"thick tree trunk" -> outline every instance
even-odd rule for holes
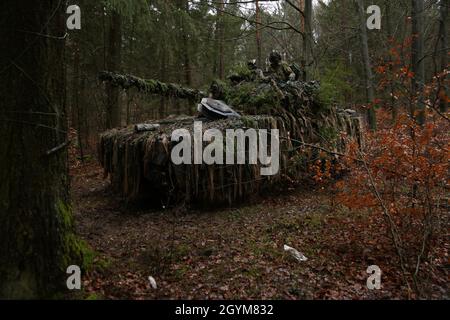
[[[114,72],[119,72],[121,61],[122,30],[122,23],[120,14],[116,11],[112,11],[110,20],[109,39],[107,57],[107,70]],[[107,104],[106,125],[107,129],[121,126],[121,112],[119,100],[119,89],[113,86],[107,85]]]
[[[377,126],[376,119],[376,114],[374,108],[372,104],[375,100],[375,96],[373,84],[373,77],[368,45],[368,37],[367,32],[365,11],[364,0],[357,0],[357,4],[359,16],[360,24],[360,33],[361,49],[363,60],[365,75],[366,95],[367,101],[370,105],[367,116],[369,126],[372,130],[376,130]]]
[[[425,77],[424,56],[424,33],[423,28],[424,4],[424,0],[412,0],[412,69],[414,76],[412,79],[412,90],[413,96],[417,98],[417,109],[412,102],[411,109],[412,115],[416,117],[417,122],[420,124],[425,124],[425,105],[423,101],[423,93]]]
[[[0,37],[4,47],[0,52],[0,134],[2,140],[0,150],[0,298],[33,298],[50,297],[65,284],[66,268],[72,264],[80,264],[80,246],[74,238],[68,190],[67,143],[67,122],[65,106],[65,77],[63,63],[65,23],[65,3],[54,0],[41,1],[3,0],[0,5]]]

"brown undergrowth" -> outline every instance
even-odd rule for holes
[[[350,212],[334,205],[333,194],[325,190],[296,190],[276,197],[260,199],[241,206],[207,211],[188,210],[179,208],[154,210],[128,205],[112,192],[108,181],[103,179],[103,172],[93,159],[72,167],[72,194],[78,234],[97,252],[97,267],[83,277],[83,291],[75,297],[86,299],[386,299],[409,298],[397,266],[395,250],[387,239],[378,235],[388,233],[384,220],[372,215],[370,211]],[[448,243],[442,241],[433,248],[431,264],[427,266],[427,297],[432,298],[448,298]],[[367,266],[377,264],[382,270],[382,289],[371,291],[366,288]],[[299,263],[282,250],[285,243],[308,256],[308,261]],[[148,280],[153,275],[159,287],[153,290]]]

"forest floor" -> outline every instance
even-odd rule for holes
[[[356,213],[334,208],[329,193],[301,189],[257,202],[237,207],[206,211],[165,209],[155,210],[129,206],[110,190],[108,179],[104,179],[102,170],[94,159],[71,168],[72,184],[72,195],[77,232],[96,252],[95,267],[88,272],[84,279],[81,298],[86,299],[393,299],[409,297],[397,267],[397,258],[387,237],[383,220],[365,212]],[[448,269],[439,268],[427,274],[427,278],[430,283],[428,297],[449,299]],[[365,284],[369,275],[365,272],[370,265],[378,265],[382,271],[382,290],[369,290]],[[448,265],[448,246],[444,245],[434,251],[437,265]],[[282,249],[285,244],[298,249],[309,259],[300,263]],[[152,289],[148,276],[153,276],[157,283],[157,289]]]

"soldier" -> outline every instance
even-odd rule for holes
[[[225,94],[223,86],[223,84],[216,80],[215,80],[211,83],[209,91],[209,97],[216,100],[222,100],[225,98]]]
[[[269,57],[269,61],[270,65],[268,69],[268,76],[278,82],[279,81],[287,82],[288,81],[295,81],[296,75],[285,61],[283,61],[279,52],[274,50],[270,53]]]
[[[249,60],[246,65],[247,69],[240,70],[228,76],[227,78],[231,83],[233,85],[237,85],[242,82],[245,81],[253,81],[257,78],[256,77],[255,75],[257,71],[256,60]]]
[[[290,66],[290,67],[294,73],[296,77],[295,76],[295,81],[297,81],[301,80],[303,74],[301,69],[299,65],[296,63],[292,63]]]
[[[256,59],[254,59],[247,62],[247,66],[251,73],[250,78],[251,81],[263,81],[267,80],[263,73],[261,69],[258,68],[256,63]]]
[[[258,70],[257,69],[256,59],[251,59],[253,60],[249,60],[247,63],[247,66],[250,71]]]

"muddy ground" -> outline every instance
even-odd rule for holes
[[[264,197],[236,207],[210,210],[171,208],[152,209],[127,203],[111,191],[108,180],[104,179],[102,170],[93,159],[72,168],[72,195],[77,232],[95,252],[95,263],[83,277],[83,289],[76,298],[89,299],[385,299],[412,298],[417,297],[407,290],[398,267],[398,260],[391,245],[382,219],[368,212],[350,212],[333,205],[333,197],[325,191],[301,188],[271,197]],[[432,254],[433,265],[428,268],[424,276],[428,298],[448,298],[448,243],[442,243]],[[366,283],[369,276],[366,272],[369,265],[378,265],[382,271],[382,290],[368,290]],[[298,249],[309,259],[305,262],[299,262],[282,249],[285,244]],[[152,288],[148,279],[150,275],[156,280],[157,289]]]

